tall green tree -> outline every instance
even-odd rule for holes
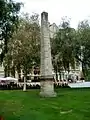
[[[52,40],[52,55],[56,61],[57,62],[53,62],[57,64],[56,65],[54,64],[56,70],[57,67],[57,71],[60,72],[60,70],[64,70],[69,72],[70,70],[70,65],[73,69],[75,66],[74,67],[75,63],[75,58],[73,50],[74,48],[75,35],[75,31],[74,29],[70,27],[70,21],[66,19],[67,20],[63,19],[62,23],[61,23],[59,31],[56,33],[56,37]]]
[[[2,52],[0,57],[2,62],[3,60],[3,59],[8,50],[7,47],[8,42],[12,35],[12,34],[17,27],[19,17],[18,14],[20,10],[21,6],[21,3],[17,2],[16,3],[11,0],[0,0],[0,40],[3,41],[4,45],[3,43],[2,50]]]
[[[75,56],[78,61],[82,62],[82,65],[84,76],[87,76],[88,70],[88,69],[90,66],[90,25],[88,20],[83,20],[85,21],[81,21],[78,25],[78,29],[76,33],[76,42],[75,40],[76,44],[75,49],[74,48],[75,52],[74,51],[75,55]]]
[[[19,24],[17,31],[14,32],[12,39],[10,39],[10,41],[8,45],[8,50],[9,48],[7,56],[5,59],[6,59],[5,62],[6,62],[5,65],[10,66],[12,66],[18,73],[19,76],[21,69],[22,69],[25,76],[26,77],[29,72],[30,74],[30,71],[34,65],[37,66],[41,65],[40,64],[40,27],[38,23],[37,25],[38,18],[38,14],[34,14],[36,15],[33,15],[33,20],[31,15],[30,19],[29,16],[25,15],[24,16],[20,21]],[[11,63],[6,63],[9,61],[11,61]],[[7,60],[8,58],[8,61],[6,61]]]

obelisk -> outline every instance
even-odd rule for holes
[[[56,92],[55,94],[54,90],[53,77],[54,79],[52,72],[52,67],[51,52],[50,40],[49,31],[48,17],[48,13],[46,12],[42,12],[41,15],[41,71],[40,69],[41,75],[41,83],[40,81],[41,85],[41,90],[40,95],[44,97],[54,97],[56,96]]]

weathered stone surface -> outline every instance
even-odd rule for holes
[[[54,87],[52,79],[53,79],[52,71],[52,67],[51,54],[50,38],[49,30],[48,17],[48,13],[44,12],[41,14],[41,80],[42,78],[41,85],[41,90],[40,95],[44,97],[55,97],[56,95],[56,93],[54,91]]]
[[[47,81],[41,81],[41,89],[40,96],[45,97],[56,97],[56,93],[54,91],[54,87],[53,82],[49,80],[50,81],[45,80]]]
[[[52,74],[52,69],[51,54],[51,49],[50,44],[49,33],[48,18],[48,13],[44,12],[41,14],[41,76],[48,76],[53,77]]]

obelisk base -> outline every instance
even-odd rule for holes
[[[40,82],[41,86],[41,90],[40,95],[42,97],[56,97],[56,93],[54,91],[54,86],[53,81],[49,80],[45,80]]]

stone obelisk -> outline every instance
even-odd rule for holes
[[[47,12],[43,12],[42,14],[41,12],[41,71],[40,69],[41,75],[41,90],[40,95],[44,97],[55,97],[56,95],[56,93],[54,91],[53,76],[52,71],[52,67],[51,52],[50,40],[49,31],[48,17],[48,13]]]

